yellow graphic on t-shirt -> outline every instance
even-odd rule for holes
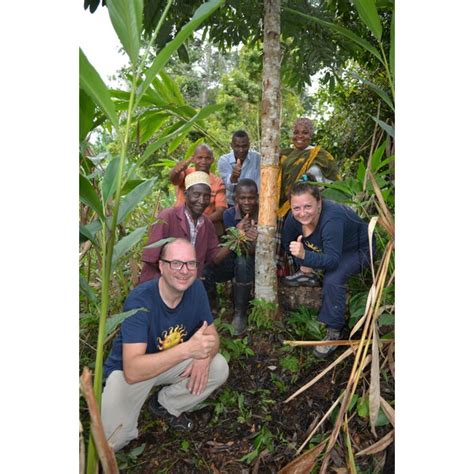
[[[171,328],[167,331],[163,331],[162,335],[163,339],[158,336],[158,342],[157,347],[158,345],[159,350],[165,350],[170,348],[182,342],[187,333],[186,332],[183,325],[178,325]]]
[[[322,252],[322,250],[314,244],[312,242],[308,241],[305,240],[304,243],[309,249],[315,252],[320,253]]]

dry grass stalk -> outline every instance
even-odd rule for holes
[[[394,441],[394,429],[388,433],[382,438],[378,441],[369,447],[363,450],[358,452],[355,456],[357,457],[365,455],[372,455],[384,450]]]
[[[326,441],[324,441],[319,444],[313,448],[309,450],[302,455],[292,461],[278,472],[278,474],[305,474],[309,473],[314,466],[316,461],[317,457],[323,452]]]
[[[380,409],[380,371],[379,358],[378,329],[376,324],[372,324],[373,335],[372,350],[372,359],[369,392],[369,416],[372,434],[376,437],[375,423]]]
[[[88,252],[92,246],[92,242],[89,240],[87,240],[82,246],[81,253],[80,251],[79,261],[81,261]]]
[[[373,188],[378,200],[378,204],[376,201],[376,206],[379,207],[381,211],[380,216],[386,224],[386,229],[393,238],[395,232],[394,225],[393,217],[386,204],[379,186],[374,177],[372,173],[369,170],[369,175]]]
[[[340,395],[329,409],[310,433],[305,440],[298,449],[296,453],[298,455],[299,455],[308,442],[309,442],[316,432],[317,430],[327,418],[328,418],[339,403],[343,396],[344,392],[343,391]]]
[[[357,469],[355,463],[354,455],[351,440],[350,433],[348,423],[347,412],[344,417],[345,442],[347,450],[347,466],[348,464],[350,474],[357,474]]]
[[[343,417],[347,411],[351,399],[356,389],[367,356],[368,344],[363,342],[367,340],[368,333],[375,321],[373,317],[377,312],[380,305],[383,290],[391,255],[393,248],[393,241],[390,241],[385,250],[376,278],[372,287],[376,287],[373,292],[375,296],[367,310],[365,317],[365,322],[360,343],[357,350],[352,370],[348,381],[346,390],[336,422],[330,437],[320,471],[323,474],[327,472],[331,452],[334,446],[340,431],[342,425]]]
[[[382,397],[380,397],[381,406],[385,414],[392,425],[395,429],[395,411],[393,407]]]
[[[301,346],[322,346],[326,345],[331,346],[356,346],[360,344],[362,340],[339,340],[317,341],[303,341],[285,340],[282,344],[287,345],[294,347]],[[388,344],[393,342],[393,339],[379,339],[378,342],[380,344]],[[367,340],[369,341],[364,341],[364,343],[372,343],[372,339]]]
[[[285,400],[284,403],[287,403],[293,399],[311,386],[319,380],[325,375],[333,368],[343,360],[353,353],[352,348],[348,349],[342,354],[319,374],[313,379],[298,390]]]
[[[387,356],[389,368],[393,378],[395,378],[395,371],[394,352],[394,344],[390,344],[392,345],[389,345]]]
[[[372,285],[368,293],[365,310],[363,315],[362,316],[357,322],[352,329],[350,333],[350,338],[356,333],[357,333],[364,324],[367,316],[369,313],[369,309],[375,299],[375,287],[376,286]]]
[[[84,367],[83,372],[80,378],[80,388],[86,400],[90,416],[91,424],[91,430],[92,434],[99,458],[103,467],[105,474],[119,474],[118,468],[114,452],[108,443],[105,436],[96,400],[94,396],[91,378],[91,374],[88,368]]]

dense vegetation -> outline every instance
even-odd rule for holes
[[[100,404],[102,359],[126,314],[120,311],[125,297],[138,281],[140,254],[146,238],[147,226],[153,222],[157,207],[166,208],[174,202],[174,191],[166,176],[177,161],[190,156],[197,144],[207,141],[217,157],[228,150],[231,133],[240,127],[249,131],[253,147],[259,149],[262,54],[261,38],[236,36],[229,42],[224,41],[227,9],[217,9],[223,1],[213,0],[194,13],[181,9],[186,21],[176,17],[176,9],[167,18],[165,3],[150,20],[150,2],[145,2],[145,19],[133,22],[132,32],[121,28],[120,18],[130,21],[121,1],[107,1],[112,21],[130,59],[130,66],[119,73],[123,83],[121,90],[109,90],[81,53],[80,113],[81,177],[80,234],[81,238],[80,271],[81,294],[80,335],[80,364],[93,370],[95,395]],[[317,473],[326,461],[325,443],[332,444],[332,462],[335,467],[346,466],[353,472],[379,472],[394,434],[388,427],[393,424],[394,284],[393,254],[394,166],[393,66],[390,29],[392,2],[380,2],[378,15],[374,2],[355,2],[357,9],[341,6],[344,2],[331,2],[332,6],[317,22],[287,7],[288,25],[283,29],[287,55],[293,43],[295,62],[317,48],[304,37],[292,40],[291,32],[315,23],[326,50],[315,53],[316,71],[303,69],[299,79],[288,70],[283,72],[282,103],[282,147],[289,144],[292,124],[297,116],[314,117],[317,141],[334,155],[344,178],[325,191],[327,197],[352,205],[366,220],[379,216],[374,234],[379,250],[373,272],[351,280],[348,316],[352,339],[366,341],[358,345],[357,354],[336,363],[325,377],[332,380],[332,389],[324,389],[324,379],[303,395],[306,403],[320,403],[313,417],[321,420],[330,409],[329,417],[305,445],[316,453],[310,463]],[[339,357],[342,349],[328,362],[317,361],[309,349],[282,345],[283,339],[321,340],[321,328],[313,322],[314,316],[303,308],[294,314],[281,314],[282,321],[277,323],[264,319],[263,302],[255,301],[249,338],[233,339],[228,322],[230,308],[225,304],[218,324],[221,329],[223,350],[230,362],[236,380],[212,397],[203,410],[207,436],[216,431],[221,455],[202,452],[204,438],[175,439],[161,438],[159,423],[146,418],[141,428],[145,437],[117,456],[120,466],[135,472],[154,472],[153,468],[173,469],[172,457],[188,462],[210,472],[213,454],[237,471],[248,463],[269,473],[289,463],[312,428],[312,419],[299,420],[295,413],[305,409],[301,401],[287,417],[301,428],[295,431],[278,418],[281,402]],[[81,399],[81,422],[88,437],[89,417],[86,403]],[[272,367],[259,386],[251,385],[263,365]],[[228,425],[225,441],[218,427],[223,418],[237,420]],[[206,35],[192,35],[195,29],[212,21]],[[88,462],[91,470],[95,458],[94,445],[89,441]],[[175,36],[165,33],[171,21],[178,25]],[[318,72],[311,89],[303,86],[313,72]],[[172,444],[152,445],[156,436]],[[376,445],[358,457],[353,454],[371,445]],[[345,52],[333,62],[335,48]],[[347,33],[349,27],[359,40],[354,42]],[[140,40],[143,26],[147,40]]]

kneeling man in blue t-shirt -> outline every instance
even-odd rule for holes
[[[201,281],[197,279],[197,262],[194,248],[190,242],[182,238],[178,238],[163,247],[159,260],[160,277],[146,282],[133,289],[124,304],[124,311],[137,310],[134,314],[123,321],[120,332],[114,340],[111,352],[104,366],[106,381],[102,399],[102,418],[107,439],[116,452],[133,439],[138,438],[138,418],[143,405],[153,387],[163,385],[157,396],[152,396],[148,405],[151,412],[167,421],[174,429],[189,430],[193,428],[193,422],[183,413],[191,410],[226,381],[229,371],[227,362],[219,352],[219,337],[215,328],[206,293]]]

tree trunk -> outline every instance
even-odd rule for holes
[[[259,233],[256,250],[256,273],[255,294],[256,298],[273,303],[277,303],[277,282],[275,252],[276,217],[278,193],[277,184],[279,157],[280,125],[280,0],[264,0],[264,47],[263,70],[262,123],[262,147],[260,202],[258,229]]]

